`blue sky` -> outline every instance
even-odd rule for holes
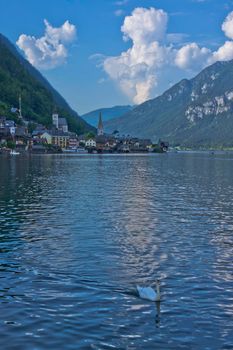
[[[67,100],[73,108],[81,114],[97,108],[118,105],[140,103],[159,94],[174,83],[185,77],[191,77],[207,65],[213,63],[217,60],[225,60],[233,58],[233,16],[229,15],[233,9],[233,1],[228,0],[95,0],[0,0],[1,33],[5,35],[14,43],[18,42],[19,50],[29,59]],[[44,58],[45,46],[40,47],[49,44],[50,50]],[[47,34],[45,35],[45,18],[48,22],[47,27]],[[222,26],[225,20],[225,26],[223,30]],[[120,29],[124,23],[124,30]]]

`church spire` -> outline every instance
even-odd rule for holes
[[[100,111],[99,115],[99,119],[97,131],[98,136],[103,135],[104,133],[102,118],[102,114]]]

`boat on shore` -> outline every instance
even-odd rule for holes
[[[14,150],[11,150],[10,153],[10,155],[19,155],[20,153]]]
[[[83,154],[87,154],[88,152],[88,150],[84,148],[79,147],[77,148],[65,149],[61,150],[65,153],[74,153]]]
[[[76,150],[77,153],[80,154],[87,154],[88,152],[88,150],[84,148],[80,147],[79,146]]]

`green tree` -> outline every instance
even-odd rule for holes
[[[95,138],[95,134],[92,132],[88,132],[86,135],[87,140],[88,139],[92,139]]]
[[[49,127],[52,123],[52,114],[54,110],[62,117],[67,119],[69,130],[81,134],[90,131],[94,131],[95,129],[89,125],[72,110],[66,102],[43,77],[38,71],[34,68],[19,54],[15,48],[4,36],[0,34],[0,114],[19,123],[17,113],[11,113],[11,106],[18,107],[19,103],[18,99],[19,99],[20,94],[22,99],[22,113],[24,118],[29,121],[39,123]]]
[[[28,127],[28,132],[31,134],[36,128],[37,124],[32,122],[29,122]]]
[[[11,149],[14,149],[16,146],[15,142],[11,140],[8,140],[7,143],[7,147]]]

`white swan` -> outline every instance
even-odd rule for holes
[[[160,301],[161,297],[160,292],[160,282],[158,279],[156,282],[156,291],[151,287],[142,287],[137,285],[137,290],[139,294],[139,296],[143,299],[149,300],[152,301]]]

